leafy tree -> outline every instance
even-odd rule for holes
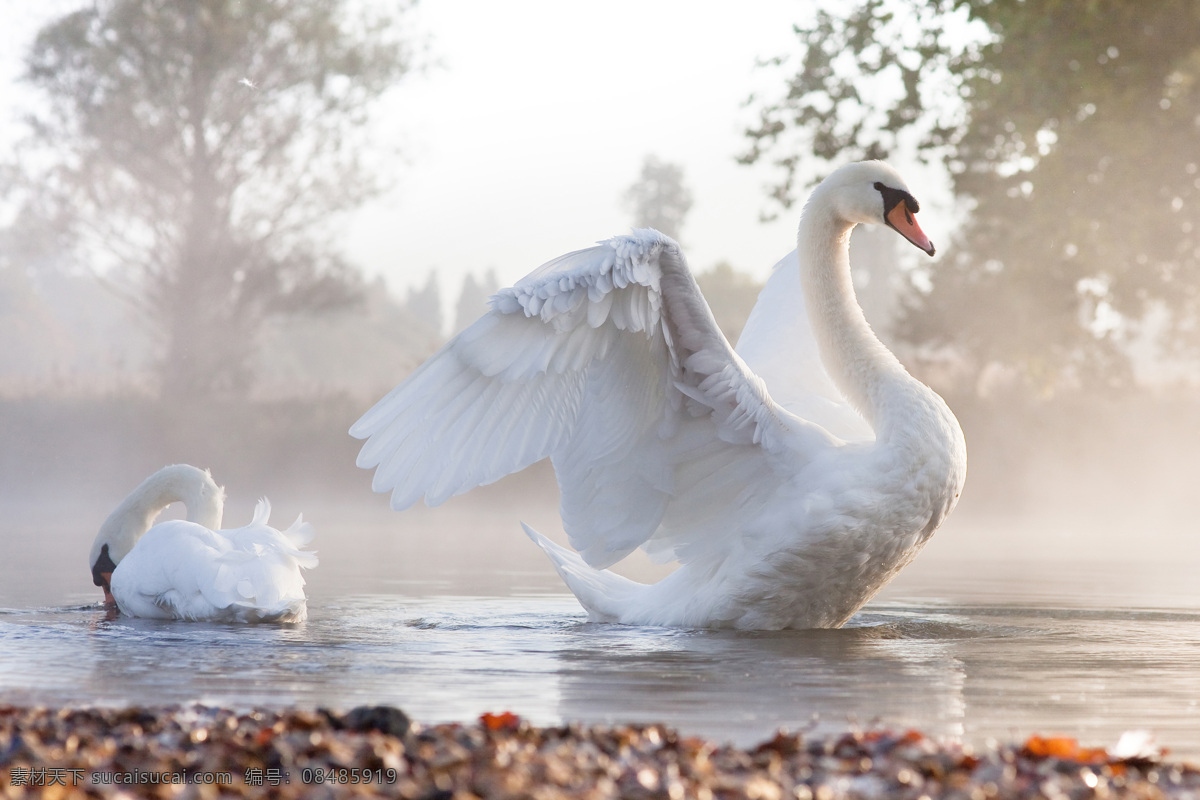
[[[45,98],[28,122],[31,132],[20,153],[23,176],[15,199],[53,230],[56,246],[67,236],[77,264],[130,291],[126,295],[158,334],[162,356],[162,393],[171,398],[243,394],[250,387],[255,343],[265,321],[274,315],[313,312],[347,304],[357,293],[358,277],[332,245],[337,218],[386,187],[386,173],[368,142],[372,111],[380,97],[411,69],[413,55],[400,30],[406,4],[359,5],[349,0],[97,0],[44,26],[26,57],[26,78]]]
[[[693,204],[693,196],[684,183],[682,166],[661,160],[652,154],[644,159],[639,179],[624,194],[625,205],[633,212],[636,226],[653,228],[677,240],[687,215]]]
[[[1130,378],[1126,341],[1151,311],[1167,311],[1169,340],[1192,354],[1200,352],[1200,174],[1196,143],[1200,130],[1200,8],[1193,0],[1048,0],[1035,4],[1016,0],[857,0],[853,7],[821,12],[812,26],[797,28],[799,56],[770,63],[790,73],[780,97],[751,99],[760,114],[743,161],[772,160],[780,173],[771,195],[777,208],[791,205],[799,187],[835,161],[891,156],[908,148],[945,163],[967,218],[958,240],[930,270],[925,291],[914,295],[899,333],[914,342],[963,348],[980,368],[992,361],[1014,366],[1042,388],[1067,378],[1120,382]]]

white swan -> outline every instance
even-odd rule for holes
[[[300,622],[308,616],[301,569],[318,565],[315,553],[300,549],[313,538],[312,527],[300,517],[283,533],[269,526],[270,503],[264,498],[258,502],[250,525],[236,529],[220,530],[225,494],[206,471],[187,465],[166,466],[146,479],[104,522],[93,544],[89,559],[94,583],[104,589],[106,602],[113,603],[127,616],[184,620]],[[188,520],[172,520],[150,526],[161,511],[173,502],[185,503]]]
[[[676,243],[654,230],[641,230],[553,260],[492,298],[492,310],[450,342],[353,425],[351,435],[365,439],[358,466],[377,468],[372,487],[392,493],[392,507],[403,510],[423,495],[430,506],[550,456],[561,488],[561,517],[576,555],[528,529],[593,620],[669,626],[767,629],[840,626],[914,556],[952,510],[965,479],[966,453],[960,426],[941,398],[911,376],[871,332],[853,293],[848,252],[849,233],[859,223],[888,225],[931,256],[935,250],[912,216],[919,206],[896,171],[879,161],[839,168],[815,189],[801,216],[798,252],[778,264],[746,326],[738,352],[722,337]],[[680,568],[656,584],[639,584],[604,570],[640,546],[658,560],[677,560]]]

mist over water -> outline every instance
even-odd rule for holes
[[[1200,757],[1200,677],[1192,667],[1200,640],[1200,609],[1192,550],[1178,546],[1177,531],[1130,527],[1136,546],[1123,536],[1110,496],[1070,514],[1078,485],[1061,505],[1024,498],[1005,514],[969,497],[920,557],[841,631],[764,633],[685,631],[590,624],[538,549],[519,531],[519,519],[562,540],[552,472],[544,464],[431,509],[391,512],[385,498],[328,475],[324,486],[268,482],[277,524],[302,511],[314,526],[321,565],[308,573],[310,620],[299,626],[234,626],[107,618],[84,564],[95,529],[122,495],[113,476],[97,474],[93,487],[49,486],[7,500],[0,535],[6,550],[0,571],[0,702],[69,704],[188,703],[346,708],[367,703],[393,703],[422,721],[471,720],[484,711],[511,710],[539,723],[663,721],[691,733],[751,745],[779,727],[827,732],[858,726],[917,727],[933,735],[971,742],[1057,733],[1111,745],[1124,730],[1150,728],[1175,756]],[[226,519],[230,526],[248,519],[258,488],[225,481],[230,497]],[[638,580],[654,580],[665,568],[637,559],[620,569]],[[1041,466],[1047,475],[1067,476],[1069,470]]]
[[[105,203],[81,217],[108,230],[72,250],[65,230],[21,224],[18,192],[0,202],[0,705],[204,704],[348,709],[354,705],[395,704],[423,724],[511,710],[535,722],[666,722],[686,733],[753,745],[777,729],[917,728],[935,736],[971,742],[1059,733],[1110,746],[1125,730],[1150,729],[1173,756],[1200,759],[1200,380],[1188,348],[1143,336],[1156,312],[1164,330],[1194,299],[1195,259],[1175,253],[1157,290],[1134,253],[1075,259],[1088,218],[1038,213],[1020,224],[994,225],[1004,243],[1030,244],[1000,267],[1029,274],[1031,292],[943,302],[949,360],[896,340],[907,292],[954,284],[954,264],[994,276],[995,247],[953,262],[954,219],[979,199],[942,197],[948,193],[934,169],[906,169],[942,262],[897,249],[893,231],[854,234],[857,298],[880,336],[920,378],[943,393],[965,429],[970,464],[961,503],[923,553],[841,630],[749,633],[590,624],[545,557],[521,532],[520,521],[564,542],[550,465],[543,463],[433,509],[392,510],[355,465],[354,419],[437,349],[450,330],[484,311],[486,294],[539,262],[619,231],[617,185],[680,122],[678,189],[696,188],[696,215],[681,237],[719,325],[734,338],[773,259],[793,247],[791,211],[756,229],[765,172],[733,166],[735,143],[703,144],[712,131],[736,131],[736,111],[713,98],[745,99],[753,87],[717,85],[735,75],[706,32],[753,32],[756,58],[794,45],[790,24],[768,32],[746,13],[689,19],[703,26],[652,48],[662,63],[576,57],[610,51],[621,13],[602,11],[589,24],[595,38],[550,35],[527,22],[560,14],[498,14],[519,30],[446,21],[445,36],[486,70],[428,85],[437,103],[399,98],[389,112],[415,127],[396,201],[327,216],[319,204],[360,191],[345,166],[366,164],[370,179],[402,163],[373,155],[357,112],[327,141],[347,156],[314,184],[305,147],[279,147],[276,135],[321,128],[280,124],[304,99],[268,106],[288,88],[235,62],[146,47],[215,70],[209,132],[242,131],[247,136],[222,154],[226,174],[250,157],[302,156],[272,179],[259,169],[214,196],[213,175],[185,175],[173,155],[206,140],[191,131],[132,146],[122,136],[158,130],[93,102],[108,91],[83,91],[109,138],[87,136],[83,150],[41,151],[22,188],[58,187],[39,172],[84,163],[74,198]],[[298,626],[189,624],[114,617],[100,605],[86,557],[102,520],[141,480],[168,463],[190,463],[209,470],[228,492],[225,526],[244,525],[261,495],[282,528],[302,512],[314,528],[320,565],[308,573],[309,621]],[[1083,197],[1134,248],[1193,242],[1195,167],[1183,147],[1161,146],[1158,161],[1121,118],[1107,127],[1133,142],[1111,152],[1086,148],[1068,169],[1041,178],[1035,170],[1029,197]],[[1068,344],[1040,340],[1063,330],[1108,336],[1130,355],[1135,379],[1121,391],[1085,391],[1053,372]],[[316,201],[318,224],[296,226],[313,270],[284,259],[253,281],[264,253],[296,252],[292,239],[247,252],[279,219]],[[970,335],[1012,339],[1051,365],[1027,358],[1028,386],[1004,370],[957,362],[973,350]],[[129,79],[130,108],[175,125],[181,92],[167,81]],[[293,57],[269,59],[263,45],[280,36],[246,35],[245,18],[223,27],[245,39],[250,60],[279,71],[300,63]],[[10,31],[10,62],[33,42],[34,28],[78,4],[38,12]],[[376,269],[370,281],[348,263],[290,297],[271,294],[342,263],[343,251]],[[615,569],[637,580],[655,581],[669,569],[635,553]],[[222,213],[195,227],[168,212],[207,202]],[[546,53],[571,102],[546,104]],[[579,66],[640,75],[634,85],[594,81]],[[160,303],[182,276],[211,292]],[[1181,110],[1197,58],[1180,63],[1174,103]],[[247,321],[229,299],[256,285]],[[71,86],[64,69],[45,69],[46,88]],[[269,315],[264,309],[309,304],[311,314]],[[138,184],[144,156],[169,157]],[[207,309],[191,331],[164,324]],[[496,42],[530,71],[505,69]],[[420,287],[396,296],[379,275]],[[185,390],[160,392],[168,366]],[[1175,131],[1190,143],[1195,133],[1190,112]],[[1032,304],[1060,290],[1071,303]],[[1144,172],[1129,192],[1120,170]],[[320,105],[307,119],[338,124]],[[1119,98],[1154,93],[1120,85]],[[80,89],[100,72],[79,69]]]
[[[1200,677],[1192,669],[1200,642],[1200,598],[1192,487],[1200,469],[1200,415],[1189,391],[1039,402],[999,395],[946,395],[967,433],[968,480],[960,505],[918,558],[841,631],[757,633],[682,631],[589,624],[543,555],[520,531],[521,520],[563,542],[554,475],[546,462],[432,509],[420,505],[398,514],[370,490],[371,474],[353,466],[359,445],[345,430],[387,387],[313,393],[175,405],[129,390],[104,393],[50,386],[0,401],[0,703],[190,703],[316,707],[392,703],[422,721],[468,720],[485,711],[512,710],[538,723],[664,721],[687,732],[750,745],[780,727],[829,731],[876,724],[973,742],[1057,733],[1109,745],[1128,729],[1150,729],[1175,755],[1200,757]],[[284,526],[301,513],[314,525],[320,565],[307,574],[310,620],[296,627],[206,625],[105,618],[85,560],[98,526],[121,499],[152,471],[175,461],[206,467],[227,490],[226,526],[243,525],[260,495],[272,499],[274,524]],[[654,581],[669,569],[636,555],[616,568],[637,580]],[[422,357],[414,351],[395,368],[395,381]],[[327,344],[331,348],[357,338],[343,331]]]

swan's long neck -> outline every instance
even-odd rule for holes
[[[208,472],[186,465],[173,465],[162,469],[150,476],[112,512],[101,527],[93,547],[92,560],[93,565],[102,546],[108,544],[110,558],[117,564],[150,528],[163,509],[175,502],[182,502],[187,509],[186,518],[211,529],[220,529],[223,513],[224,491],[213,482]]]
[[[819,195],[814,195],[804,210],[798,232],[798,251],[805,301],[823,363],[839,390],[875,429],[877,437],[886,436],[892,420],[888,412],[895,408],[894,398],[900,385],[915,382],[895,357],[876,336],[865,318],[854,293],[849,258],[849,240],[855,223],[845,220],[830,207],[819,202]]]

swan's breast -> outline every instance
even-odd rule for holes
[[[841,625],[914,557],[953,507],[965,477],[965,450],[956,420],[931,416],[901,435],[875,442],[842,446],[798,472],[785,491],[792,496],[748,523],[747,540],[753,543],[742,559],[745,569],[735,596],[744,613],[735,625],[742,628],[828,627]]]

